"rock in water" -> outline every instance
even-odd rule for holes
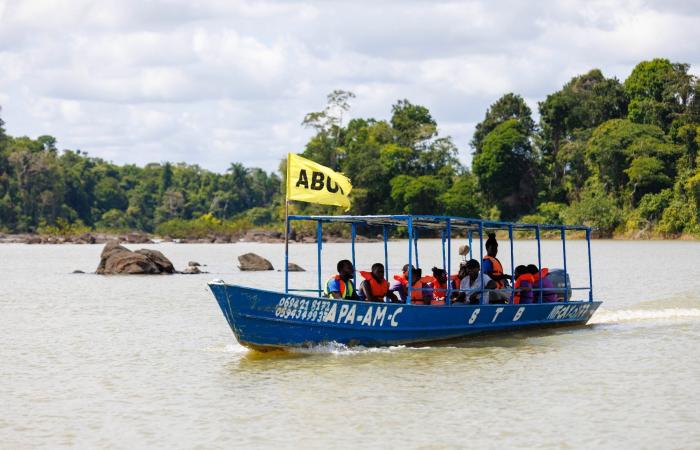
[[[170,260],[163,255],[160,251],[148,249],[139,249],[134,252],[147,256],[157,267],[160,273],[166,273],[171,274],[175,272],[174,266]]]
[[[197,274],[204,273],[196,266],[191,266],[191,265],[181,272],[183,274]]]
[[[288,271],[291,272],[303,272],[306,270],[305,269],[298,265],[292,262],[289,262],[288,265]]]
[[[150,274],[173,273],[175,272],[173,265],[161,252],[153,250],[141,249],[134,252],[120,245],[118,241],[114,240],[108,242],[103,249],[101,256],[101,260],[96,271],[97,274]]]
[[[240,271],[257,271],[274,270],[272,264],[266,259],[260,256],[253,253],[248,253],[238,256],[239,266]]]
[[[201,266],[201,264],[195,261],[189,261],[188,264],[188,266],[194,267]]]

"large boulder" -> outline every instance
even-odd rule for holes
[[[159,251],[145,249],[141,249],[134,252],[120,245],[119,241],[114,240],[108,242],[103,249],[100,262],[96,272],[98,274],[151,274],[174,273],[175,271],[171,262]]]
[[[272,264],[266,259],[256,254],[252,253],[248,253],[238,256],[239,266],[240,271],[257,271],[274,270]]]
[[[169,259],[164,256],[162,252],[156,250],[146,249],[140,249],[135,251],[135,252],[146,256],[155,264],[158,269],[160,273],[166,273],[171,274],[176,272],[172,263]]]
[[[297,264],[292,262],[289,262],[288,265],[288,271],[291,272],[303,272],[306,270]]]

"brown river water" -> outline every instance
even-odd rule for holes
[[[159,249],[182,270],[191,259],[206,265],[209,274],[142,277],[71,274],[72,270],[95,271],[102,246],[0,245],[0,449],[49,448],[329,448],[700,448],[700,242],[672,242],[593,241],[594,297],[605,302],[588,326],[473,338],[454,343],[419,347],[351,348],[333,344],[289,353],[258,354],[238,345],[205,282],[214,279],[272,289],[284,288],[284,272],[241,273],[236,267],[236,256],[251,250],[271,260],[275,267],[283,267],[283,245],[244,243],[225,245],[185,244],[129,245]],[[316,245],[293,244],[290,259],[310,271],[290,274],[292,287],[316,287]],[[574,286],[589,284],[584,241],[567,242],[569,268]],[[440,241],[420,240],[419,255],[423,270],[442,263]],[[351,256],[348,244],[324,244],[323,279],[329,277],[337,259]],[[357,261],[360,269],[383,259],[382,244],[357,245]],[[543,266],[561,267],[561,242],[543,241]],[[535,242],[516,242],[516,264],[536,262]],[[390,244],[390,273],[395,273],[406,260],[406,242]],[[500,257],[509,273],[508,243],[502,243]]]

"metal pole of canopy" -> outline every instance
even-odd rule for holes
[[[446,230],[441,230],[441,238],[442,258],[442,269],[445,270],[446,268],[446,253],[445,248],[446,234]]]
[[[567,268],[566,245],[566,230],[564,226],[562,226],[561,229],[562,248],[563,252],[563,265],[564,273],[565,293],[564,301],[569,301],[569,287],[567,279],[567,275],[568,273]]]
[[[351,246],[352,262],[354,270],[353,279],[356,283],[356,275],[357,271],[355,255],[356,228],[356,224],[354,221],[351,225]]]
[[[388,281],[389,272],[388,259],[388,244],[387,246],[388,235],[387,226],[383,224],[383,234],[384,254],[385,276],[385,277]]]
[[[413,255],[412,253],[413,245],[413,218],[409,216],[408,221],[408,237],[409,241],[408,250],[408,282],[406,298],[406,304],[411,304],[412,286],[412,269],[411,271]]]
[[[513,230],[513,225],[509,223],[508,229],[509,233],[510,251],[511,273],[513,277],[511,281],[511,286],[512,294],[511,299],[515,299],[515,276],[514,253]]]
[[[289,237],[290,231],[289,208],[289,200],[286,199],[285,204],[285,294],[289,294]]]
[[[447,243],[447,290],[445,294],[445,299],[446,305],[451,305],[451,242],[451,221],[448,217],[446,225]]]
[[[535,231],[537,243],[538,265],[538,269],[541,270],[541,257],[540,234],[540,228],[539,223],[536,227]],[[539,282],[539,294],[538,298],[537,303],[542,303],[543,298],[542,291],[542,277],[540,277]]]
[[[317,222],[317,261],[318,273],[317,277],[318,285],[318,296],[321,297],[322,295],[322,283],[321,262],[322,240],[322,223],[319,219]]]
[[[413,230],[414,238],[415,254],[416,264],[416,268],[420,267],[418,251],[418,229]]]
[[[480,264],[483,264],[483,221],[480,221],[478,231],[479,235],[480,247]],[[479,304],[483,304],[484,302],[483,294],[484,290],[483,281],[483,274],[481,270],[479,271],[480,291],[480,297]],[[470,247],[470,257],[471,255],[471,245]],[[470,235],[471,238],[471,232]]]
[[[472,235],[472,231],[473,230],[469,229],[468,233],[468,237],[469,255],[469,259],[473,259],[472,252],[472,240],[473,242]]]
[[[589,281],[589,301],[592,303],[593,299],[592,288],[593,290],[592,281],[592,267],[591,256],[590,233],[590,228],[586,228],[586,235],[588,254]]]

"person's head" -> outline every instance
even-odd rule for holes
[[[477,276],[480,269],[480,265],[479,262],[475,259],[471,259],[465,264],[466,270],[468,275],[473,276]]]
[[[532,264],[531,264],[527,266],[527,273],[534,275],[538,274],[539,272],[539,270],[536,265]]]
[[[376,263],[372,265],[371,271],[374,278],[379,281],[383,279],[384,279],[385,273],[384,265],[380,263]]]
[[[352,262],[348,260],[340,260],[337,264],[337,270],[339,275],[343,278],[348,279],[354,277],[354,268]]]
[[[492,257],[496,257],[498,250],[498,243],[496,239],[496,234],[494,233],[489,233],[488,238],[485,244],[486,252],[487,250],[487,255]]]
[[[515,272],[514,274],[516,278],[524,274],[529,273],[530,273],[527,266],[521,265],[520,265],[515,268]]]
[[[406,264],[405,264],[402,269],[402,273],[406,276],[407,276],[409,268],[409,266],[412,270],[416,270],[415,269],[412,265]]]
[[[439,281],[441,283],[445,283],[447,280],[447,273],[444,269],[436,268],[438,267],[433,267],[432,269],[433,277]]]

